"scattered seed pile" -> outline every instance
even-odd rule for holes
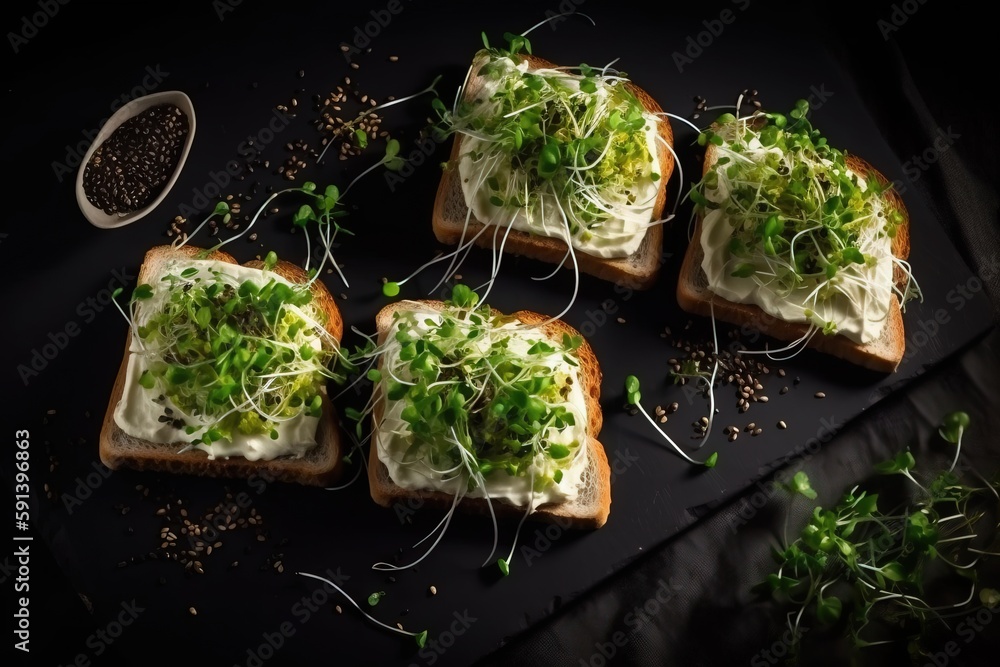
[[[790,389],[789,385],[798,385],[801,380],[797,377],[788,382],[786,370],[769,366],[756,356],[741,355],[740,331],[732,328],[726,336],[732,343],[728,346],[720,344],[723,349],[718,356],[719,365],[716,381],[717,386],[731,386],[734,390],[735,407],[740,414],[747,413],[754,404],[770,402],[765,384],[769,381],[780,383],[779,395],[785,395]],[[717,357],[711,341],[693,340],[684,335],[675,336],[669,326],[659,335],[684,354],[668,358],[667,364],[677,383],[683,386],[691,382],[697,382],[697,378],[683,377],[679,375],[702,375],[708,380]],[[764,425],[750,422],[743,428],[733,425],[726,426],[721,430],[730,442],[735,441],[742,431],[756,437],[764,431]],[[701,439],[706,432],[709,422],[708,416],[702,416],[691,424],[693,430],[692,439]],[[670,415],[678,411],[680,405],[675,402],[665,408],[657,404],[655,414],[660,423],[666,423]],[[785,430],[788,425],[784,419],[776,423],[778,430]],[[689,320],[684,327],[685,332],[691,328],[693,322]],[[825,392],[816,392],[815,398],[825,398]]]
[[[116,567],[121,568],[149,560],[169,560],[177,562],[190,574],[205,574],[205,561],[224,546],[226,536],[235,531],[249,529],[255,531],[258,543],[269,540],[269,532],[265,529],[263,516],[253,507],[242,507],[227,488],[224,499],[206,512],[199,514],[190,510],[182,498],[164,499],[157,496],[154,501],[157,507],[154,513],[162,522],[158,532],[158,545],[155,549],[119,562]],[[142,500],[149,501],[150,488],[140,484],[135,487]],[[114,509],[124,515],[131,511],[131,507],[119,503]],[[280,560],[273,564],[269,558],[268,568],[272,565],[279,571],[283,571]],[[233,560],[228,567],[233,568],[238,566],[238,560]]]
[[[181,109],[171,104],[156,105],[125,121],[97,148],[85,168],[83,179],[84,192],[89,202],[109,215],[124,215],[143,208],[159,195],[174,172],[190,129],[189,120]]]

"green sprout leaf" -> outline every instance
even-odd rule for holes
[[[1000,605],[1000,591],[990,588],[984,588],[980,590],[979,598],[983,605],[990,609],[993,609]]]
[[[415,642],[419,648],[424,648],[428,637],[428,630],[424,630],[414,635]]]
[[[397,296],[400,292],[400,287],[398,283],[390,281],[384,284],[382,289],[384,296],[391,298]]]
[[[498,566],[500,570],[504,576],[509,576],[509,566],[506,559],[500,557],[497,562]]]
[[[793,477],[787,488],[793,493],[799,494],[811,500],[816,499],[817,495],[816,491],[812,488],[807,474],[803,471],[798,471]]]
[[[142,300],[151,298],[153,295],[153,288],[148,284],[142,284],[137,286],[133,292],[133,300]]]
[[[944,439],[952,444],[958,444],[965,429],[967,429],[970,423],[970,416],[965,412],[961,411],[957,411],[947,414],[944,418],[939,429],[939,433]]]
[[[875,467],[876,471],[883,474],[891,474],[908,471],[915,466],[915,459],[909,451],[903,451],[891,460],[879,463]]]
[[[367,134],[364,130],[358,129],[355,132],[355,138],[358,146],[363,149],[367,147],[368,143],[368,138]]]
[[[634,375],[628,375],[625,381],[626,399],[627,404],[631,406],[638,406],[641,398],[639,379]]]
[[[819,620],[825,624],[830,625],[836,622],[840,618],[842,609],[842,603],[840,599],[836,597],[831,596],[829,597],[817,598],[816,612]]]
[[[367,599],[369,606],[376,606],[380,602],[381,598],[385,596],[385,591],[380,591],[371,594]]]
[[[278,264],[278,258],[277,254],[273,251],[269,251],[266,256],[264,262],[265,267],[268,271],[272,269]]]
[[[152,373],[148,370],[144,370],[140,376],[138,382],[143,388],[150,389],[154,388],[155,382],[155,378]]]

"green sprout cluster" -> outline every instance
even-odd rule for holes
[[[774,553],[779,566],[759,587],[791,608],[788,624],[796,640],[793,649],[799,649],[800,628],[808,617],[822,625],[842,627],[856,649],[889,643],[905,635],[919,648],[919,641],[933,625],[947,625],[949,617],[967,614],[978,592],[980,602],[994,607],[1000,599],[996,590],[981,585],[975,566],[984,555],[1000,555],[983,549],[991,533],[981,525],[991,503],[1000,500],[997,490],[1000,484],[970,485],[959,479],[952,467],[921,481],[917,476],[915,457],[907,449],[874,468],[880,475],[902,475],[914,489],[911,501],[889,511],[881,510],[879,495],[854,487],[831,508],[815,507],[799,538]],[[971,591],[963,602],[934,604],[927,595],[931,576],[938,578],[947,574],[966,582]],[[963,411],[946,415],[938,433],[957,450],[970,418]],[[792,495],[814,500],[817,496],[804,472],[799,472],[784,486]],[[882,639],[886,627],[892,628],[893,638]]]
[[[308,285],[290,285],[272,276],[263,284],[238,279],[220,269],[211,269],[209,277],[193,266],[162,276],[156,285],[142,284],[135,289],[131,300],[137,337],[146,368],[136,381],[149,393],[166,397],[186,415],[199,417],[204,423],[182,425],[188,435],[204,430],[192,443],[208,445],[220,440],[232,441],[237,434],[278,436],[277,425],[302,413],[319,418],[323,404],[322,389],[327,379],[339,377],[330,367],[338,349],[337,341],[325,331],[325,313],[314,305]],[[278,259],[272,251],[265,260],[264,271],[272,270]]]
[[[714,148],[717,158],[700,181],[689,193],[698,213],[720,209],[733,229],[728,248],[728,269],[732,277],[757,281],[782,295],[808,287],[805,316],[813,321],[818,303],[839,294],[852,299],[850,287],[872,288],[871,270],[881,259],[878,247],[895,236],[905,217],[897,208],[887,205],[885,195],[891,184],[882,182],[875,173],[853,174],[844,153],[830,145],[808,119],[809,104],[801,99],[787,115],[761,112],[739,118],[730,113],[722,114],[710,128],[700,132],[698,144]],[[892,257],[893,264],[903,270],[908,277],[905,289],[892,285],[902,304],[920,294],[904,261]],[[818,322],[826,334],[836,332],[836,322]]]
[[[595,69],[583,63],[579,67],[529,71],[519,68],[521,50],[532,51],[526,36],[506,34],[509,48],[491,48],[484,35],[484,48],[474,61],[481,64],[476,74],[497,88],[489,98],[461,99],[452,111],[438,98],[432,103],[438,119],[434,129],[439,140],[456,133],[472,140],[473,149],[463,153],[458,160],[469,160],[477,174],[477,189],[486,188],[492,205],[505,209],[525,211],[529,220],[538,219],[544,207],[556,207],[566,227],[571,237],[587,242],[606,221],[625,218],[627,208],[647,203],[637,201],[639,182],[643,179],[659,180],[645,134],[651,122],[622,73]]]

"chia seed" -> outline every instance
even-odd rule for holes
[[[83,179],[84,192],[89,202],[109,215],[124,215],[145,207],[160,194],[175,171],[190,129],[189,118],[174,104],[158,104],[125,121],[97,148],[85,168]]]

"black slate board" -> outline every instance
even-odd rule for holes
[[[417,510],[408,523],[371,502],[363,481],[339,493],[274,484],[218,481],[128,472],[101,474],[95,442],[117,366],[126,325],[100,298],[112,280],[133,277],[146,247],[166,241],[161,233],[182,204],[190,204],[239,152],[244,140],[272,122],[274,105],[329,91],[347,74],[377,99],[414,92],[442,73],[441,95],[450,100],[485,27],[492,40],[546,18],[546,8],[529,4],[503,15],[462,5],[462,14],[405,2],[391,21],[378,3],[349,10],[236,7],[220,17],[208,6],[122,36],[128,46],[113,59],[100,43],[87,71],[51,69],[45,59],[59,37],[74,44],[72,33],[103,18],[69,8],[22,53],[20,91],[33,107],[21,130],[5,138],[7,153],[38,161],[48,224],[39,224],[34,202],[17,203],[10,234],[1,247],[10,267],[9,297],[40,305],[3,352],[10,406],[8,429],[31,429],[35,548],[48,547],[72,584],[92,607],[94,628],[106,628],[132,601],[141,612],[110,645],[83,635],[57,653],[60,661],[116,653],[128,664],[168,664],[197,646],[199,661],[215,664],[295,664],[327,658],[337,664],[467,664],[689,525],[816,441],[824,447],[833,431],[984,333],[991,324],[987,303],[915,187],[904,192],[912,218],[912,262],[926,298],[906,311],[908,355],[896,375],[881,377],[808,353],[779,365],[802,382],[783,397],[773,375],[765,382],[772,400],[738,419],[730,388],[718,389],[718,427],[705,451],[721,451],[719,466],[708,472],[693,470],[668,451],[641,419],[622,410],[622,381],[629,372],[642,376],[646,405],[681,403],[669,431],[683,444],[705,406],[669,382],[666,360],[678,353],[659,335],[666,326],[695,340],[709,337],[708,322],[678,311],[673,283],[686,242],[686,206],[668,232],[663,277],[654,290],[636,295],[586,277],[567,320],[590,335],[604,370],[605,447],[616,471],[611,519],[603,529],[589,534],[527,524],[508,579],[479,568],[491,547],[491,528],[480,519],[457,517],[432,557],[392,581],[368,568],[422,538],[441,516]],[[824,98],[812,119],[836,145],[859,152],[887,175],[909,186],[911,174],[888,149],[851,83],[817,41],[790,36],[768,46],[757,37],[777,19],[747,2],[705,7],[671,24],[626,24],[619,4],[592,2],[585,9],[598,28],[577,17],[532,32],[535,52],[556,62],[616,63],[671,111],[687,116],[694,94],[724,105],[750,84],[769,107],[788,108],[798,97]],[[57,184],[51,166],[106,115],[114,99],[153,73],[163,79],[156,89],[183,89],[194,101],[199,129],[183,175],[159,211],[137,224],[111,232],[90,228],[74,206],[70,176]],[[331,291],[350,293],[341,305],[347,323],[367,332],[380,305],[379,278],[403,276],[438,251],[427,222],[446,146],[442,146],[392,190],[379,173],[352,189],[347,224],[358,236],[345,238],[336,252],[353,286],[347,291],[329,275]],[[206,575],[188,576],[175,562],[149,561],[117,567],[159,546],[157,508],[177,497],[197,516],[223,500],[227,484],[243,517],[253,508],[265,518],[265,542],[251,529],[226,535],[223,547],[204,560]],[[507,258],[490,302],[502,310],[561,311],[573,284],[567,271],[542,284],[529,280],[550,270],[539,263]],[[428,630],[434,644],[418,653],[413,644],[366,623],[345,601],[293,573],[332,571],[356,598],[384,589],[386,595],[374,612],[387,623]],[[302,237],[289,235],[287,217],[264,220],[257,231],[266,248],[240,241],[228,248],[242,261],[267,248],[291,259],[304,253]],[[80,330],[26,387],[16,370],[72,321]],[[408,155],[427,108],[426,99],[385,112]],[[384,23],[354,72],[338,47],[381,16]],[[303,111],[266,149],[273,166],[285,158],[284,143],[315,136]],[[311,180],[344,184],[374,158],[366,157],[309,171]],[[751,419],[768,426],[760,437],[728,443],[718,431],[726,423],[744,424]],[[688,175],[698,172],[692,132],[675,123],[682,165]],[[476,250],[461,271],[468,285],[483,282],[490,254]],[[707,31],[701,54],[679,72],[672,55]],[[420,297],[440,276],[428,273],[404,289],[403,296]],[[501,524],[501,552],[509,549],[515,524]],[[49,610],[35,610],[40,635]],[[732,23],[713,23],[725,9],[731,10]],[[615,309],[599,327],[602,303]],[[245,191],[255,176],[224,191]],[[67,509],[65,493],[83,500]],[[790,424],[785,432],[772,427],[781,418]]]

